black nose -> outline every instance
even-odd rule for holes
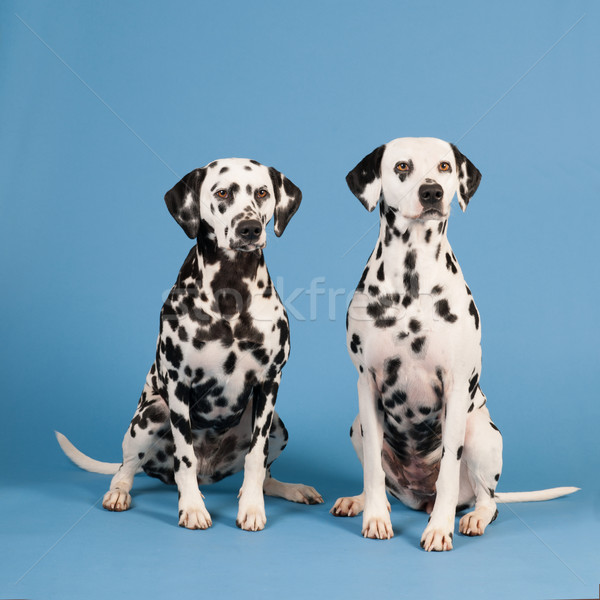
[[[443,189],[441,185],[437,183],[431,184],[424,184],[420,186],[419,191],[419,199],[422,205],[428,207],[429,207],[442,201],[443,195]]]
[[[237,236],[247,243],[251,243],[256,242],[259,238],[262,232],[262,226],[261,222],[255,219],[241,221],[236,228],[236,232]]]

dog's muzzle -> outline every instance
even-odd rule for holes
[[[253,250],[262,246],[259,241],[263,232],[263,228],[261,222],[255,219],[247,219],[239,222],[235,229],[235,232],[239,242],[236,246],[237,249],[244,250]]]
[[[423,208],[422,216],[429,216],[434,217],[443,215],[442,205],[443,195],[444,194],[442,186],[437,183],[432,183],[430,184],[424,184],[420,186],[418,193],[419,200]]]

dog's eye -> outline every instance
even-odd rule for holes
[[[268,194],[267,190],[263,189],[259,189],[261,190],[257,190],[256,195],[257,198],[264,199]]]
[[[395,169],[400,172],[406,172],[410,170],[410,167],[408,163],[404,162],[399,162],[395,164]]]
[[[224,199],[226,199],[228,195],[228,190],[224,189],[219,189],[221,190],[217,190],[216,194],[219,198]]]
[[[446,172],[450,170],[450,164],[447,162],[441,162],[438,168],[440,172]]]

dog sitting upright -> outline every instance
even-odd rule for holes
[[[123,441],[123,464],[101,463],[83,455],[61,434],[56,435],[65,453],[79,466],[93,472],[115,473],[103,502],[104,508],[119,512],[131,507],[130,491],[135,473],[141,470],[168,483],[176,483],[179,491],[179,525],[191,529],[204,529],[213,524],[197,484],[209,484],[244,469],[236,524],[244,530],[262,530],[266,522],[263,493],[302,503],[322,503],[322,498],[313,487],[279,482],[271,477],[270,466],[286,445],[288,433],[274,409],[281,373],[289,353],[289,329],[287,316],[266,268],[262,249],[266,244],[266,225],[274,214],[274,233],[280,237],[301,202],[301,191],[282,174],[255,161],[243,159],[222,159],[190,172],[164,196],[169,211],[190,238],[198,240],[184,262],[176,282],[162,308],[156,358],[147,377],[138,407]]]
[[[480,183],[480,172],[455,146],[435,138],[401,138],[379,147],[362,160],[346,177],[350,190],[370,212],[380,202],[381,224],[378,242],[367,264],[348,311],[347,338],[349,353],[358,372],[359,415],[351,428],[351,439],[364,468],[364,492],[358,496],[337,499],[331,513],[338,516],[353,516],[363,511],[363,536],[385,540],[393,535],[386,490],[410,507],[432,513],[420,543],[426,551],[452,550],[455,512],[475,504],[475,510],[461,517],[459,529],[465,535],[481,535],[497,514],[496,502],[545,500],[573,492],[578,488],[558,488],[536,492],[494,494],[502,466],[502,437],[491,419],[479,381],[481,371],[480,316],[446,237],[450,203],[456,191],[463,212]]]

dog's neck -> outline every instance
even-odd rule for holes
[[[213,236],[198,236],[196,248],[199,288],[199,299],[210,308],[210,312],[227,317],[248,310],[253,300],[252,291],[256,286],[252,282],[259,280],[266,286],[270,286],[270,279],[266,268],[262,250],[258,249],[250,252],[245,252],[221,248],[217,244]]]
[[[385,287],[390,288],[394,291],[416,298],[421,294],[430,294],[432,289],[446,276],[446,254],[452,253],[446,236],[447,220],[422,220],[403,217],[399,212],[382,204],[379,236],[374,252],[375,258],[381,253],[382,271],[377,277],[385,282]]]

